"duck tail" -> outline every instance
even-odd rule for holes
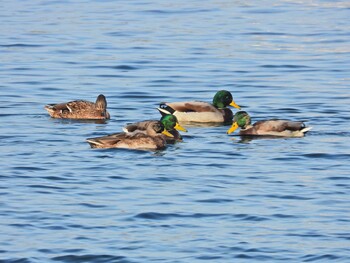
[[[47,110],[54,110],[54,108],[55,104],[48,104],[43,107]]]
[[[97,147],[102,146],[102,144],[97,140],[93,138],[89,138],[85,140],[90,144],[91,148],[99,148]]]
[[[300,131],[304,134],[305,134],[313,128],[311,127],[306,127],[304,128]]]
[[[47,111],[50,115],[51,117],[53,113],[54,115],[55,110],[54,105],[56,104],[48,104],[44,106],[44,109],[47,110]]]
[[[174,114],[175,110],[169,106],[165,103],[161,103],[158,108],[157,108],[159,112],[160,112],[162,116],[164,116],[168,114]]]

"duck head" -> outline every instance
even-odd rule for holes
[[[101,110],[102,113],[106,119],[110,119],[110,115],[107,110],[107,102],[106,97],[102,94],[100,94],[97,98],[95,104],[97,109]]]
[[[180,125],[176,117],[177,116],[175,116],[171,114],[167,114],[163,116],[162,116],[160,120],[161,122],[164,126],[167,131],[171,131],[175,129],[179,131],[187,132],[187,130]]]
[[[238,128],[240,128],[244,129],[249,125],[251,124],[251,119],[248,113],[244,111],[238,111],[235,115],[234,114],[233,123],[229,130],[228,129],[227,134],[229,134],[233,132]]]
[[[235,103],[233,99],[232,95],[229,91],[225,90],[219,90],[215,95],[213,99],[213,104],[216,108],[221,109],[225,108],[230,105],[238,109],[240,109],[240,106]]]

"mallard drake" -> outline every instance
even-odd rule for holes
[[[163,124],[159,121],[154,122],[149,124],[144,131],[129,133],[124,132],[112,134],[105,136],[94,138],[88,138],[86,141],[90,144],[91,148],[122,148],[135,149],[154,150],[158,150],[166,148],[166,141],[162,134],[171,137],[172,135],[166,131]]]
[[[182,131],[187,132],[187,130],[180,125],[177,120],[176,116],[169,114],[165,114],[165,115],[161,117],[160,121],[164,126],[167,131],[173,136],[171,137],[167,136],[163,134],[164,138],[166,139],[167,143],[174,143],[177,141],[182,141],[182,137],[180,133],[177,131]],[[127,133],[131,133],[144,132],[147,128],[150,125],[159,121],[153,120],[146,120],[148,121],[144,121],[130,124],[124,126],[123,131]]]
[[[106,99],[104,95],[100,94],[97,98],[95,103],[83,100],[78,100],[67,102],[68,103],[50,104],[46,105],[45,108],[48,112],[52,118],[76,119],[109,119],[110,115],[107,110],[107,103]]]
[[[239,135],[268,136],[294,137],[302,137],[313,127],[306,127],[304,123],[299,121],[277,120],[279,119],[265,120],[259,121],[251,125],[251,119],[248,113],[244,111],[240,111],[235,114],[233,121],[233,124],[227,132],[228,135],[233,132],[240,127],[241,129]]]
[[[175,115],[180,122],[189,122],[212,123],[222,123],[231,122],[233,117],[233,113],[227,106],[232,106],[236,108],[240,109],[240,106],[236,104],[233,100],[232,94],[228,91],[224,90],[220,90],[214,96],[212,104],[206,102],[198,101],[193,101],[177,102],[169,103],[165,102],[160,104],[158,110],[166,114],[171,114]]]

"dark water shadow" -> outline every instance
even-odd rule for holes
[[[189,127],[217,127],[228,126],[232,124],[233,123],[221,123],[211,122],[205,123],[197,122],[193,122],[179,121],[179,122],[182,126]]]
[[[131,153],[133,152],[138,154],[152,153],[156,156],[160,156],[164,155],[164,152],[166,149],[167,148],[159,150],[148,149],[144,148],[146,149],[139,148],[141,149],[123,148],[93,148],[89,147],[94,151],[108,153],[116,153],[120,154],[127,153]],[[103,158],[106,157],[112,157],[110,156],[105,156],[105,155],[101,157]]]
[[[90,124],[106,124],[110,121],[109,120],[97,119],[63,119],[53,118],[49,118],[49,120],[56,123],[65,124],[83,123]]]
[[[254,140],[264,140],[269,139],[267,140],[275,139],[279,140],[292,139],[299,139],[304,137],[289,137],[281,136],[263,135],[234,135],[232,139],[233,140],[236,142],[241,143],[248,143]],[[236,138],[239,137],[239,140],[236,141],[235,138]]]

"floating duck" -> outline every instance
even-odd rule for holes
[[[294,137],[302,137],[313,127],[306,127],[304,123],[299,121],[277,120],[279,119],[265,120],[259,121],[251,125],[251,119],[248,113],[244,111],[240,111],[235,114],[233,121],[233,124],[227,132],[228,135],[233,132],[240,127],[241,129],[239,133],[241,135],[266,136]]]
[[[164,138],[166,139],[167,143],[174,143],[177,141],[181,141],[183,140],[181,134],[177,131],[182,131],[187,132],[187,130],[181,126],[178,122],[177,117],[171,114],[165,114],[165,115],[161,117],[160,121],[164,126],[167,131],[173,136],[171,137],[167,136],[163,134]],[[146,131],[147,127],[158,121],[154,120],[147,120],[149,121],[144,121],[130,124],[126,125],[123,129],[124,132],[132,134],[133,133],[143,132]]]
[[[64,103],[54,104],[49,104],[44,107],[48,112],[52,118],[75,119],[93,119],[97,120],[104,119],[109,119],[110,115],[107,110],[107,103],[106,99],[104,95],[100,94],[97,98],[95,103],[83,100],[77,100]]]
[[[164,127],[164,125],[160,121],[156,121],[149,124],[144,131],[128,133],[123,132],[95,138],[88,138],[86,141],[90,144],[91,148],[122,148],[133,149],[156,150],[160,150],[166,148],[166,139],[162,136],[163,134],[170,137],[172,136]]]
[[[236,104],[233,100],[232,94],[228,91],[224,90],[219,90],[215,95],[213,99],[213,103],[211,104],[207,102],[197,101],[191,101],[166,103],[161,103],[158,110],[166,114],[171,114],[175,115],[180,122],[188,122],[211,123],[224,123],[231,122],[233,117],[233,113],[227,106],[232,106],[240,110],[240,106]]]

